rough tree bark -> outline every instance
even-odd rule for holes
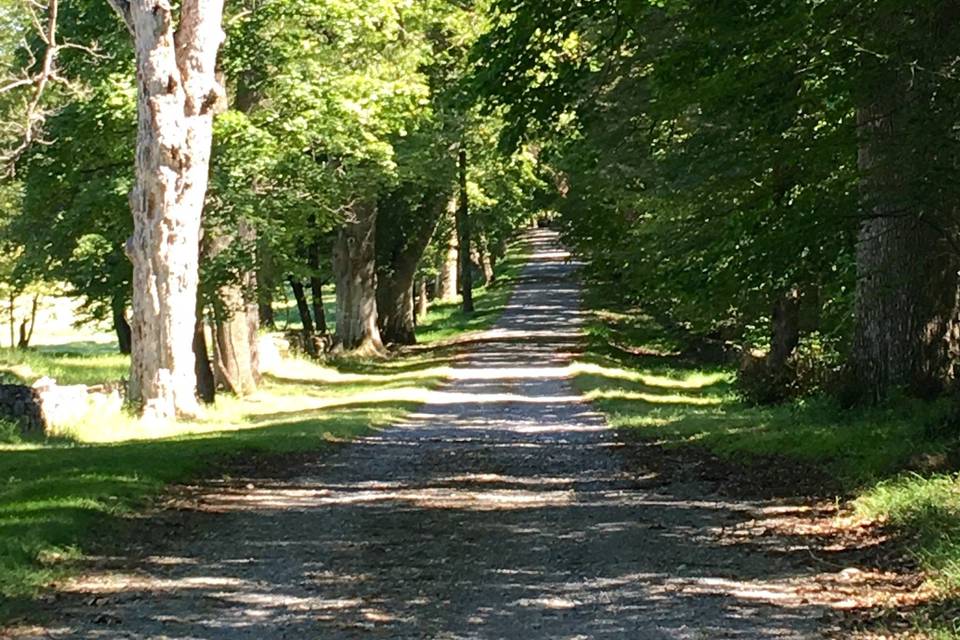
[[[337,350],[358,352],[367,355],[383,355],[384,349],[378,327],[376,298],[377,286],[375,239],[377,214],[376,203],[358,201],[352,208],[348,219],[338,233],[333,250],[333,267],[336,283],[336,306],[337,310],[334,346]]]
[[[858,122],[862,137],[859,152],[864,215],[859,231],[856,256],[858,281],[855,299],[856,320],[852,367],[859,389],[872,401],[882,400],[893,388],[901,387],[916,395],[927,396],[941,392],[951,381],[958,351],[958,293],[960,261],[951,247],[957,240],[955,227],[941,212],[921,210],[909,192],[907,172],[922,159],[907,160],[904,156],[910,146],[905,143],[903,121],[909,103],[910,81],[902,71],[875,87],[876,100],[858,111]]]
[[[471,249],[471,227],[469,215],[469,200],[467,190],[467,157],[466,150],[461,147],[458,155],[459,177],[459,200],[456,219],[457,223],[459,255],[459,268],[460,286],[462,298],[462,308],[465,313],[470,313],[474,312]]]
[[[259,309],[254,298],[256,294],[256,275],[252,268],[242,273],[240,282],[229,282],[218,286],[214,303],[214,347],[213,368],[217,385],[239,396],[255,393],[260,383],[258,344],[259,320]],[[239,220],[235,230],[214,229],[210,231],[208,254],[212,259],[224,252],[234,243],[241,242],[246,246],[253,246],[256,241],[256,229],[245,220]]]
[[[169,0],[108,0],[132,33],[136,55],[138,87],[138,130],[135,186],[129,195],[135,228],[125,250],[133,265],[132,360],[129,398],[140,405],[145,418],[169,419],[197,414],[195,358],[192,347],[195,330],[200,220],[207,187],[214,109],[222,99],[222,90],[215,76],[216,57],[223,39],[222,22],[223,0],[184,0],[180,5],[178,25]]]

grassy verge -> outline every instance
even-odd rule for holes
[[[43,441],[0,444],[0,620],[24,608],[43,586],[70,573],[95,541],[150,505],[166,487],[212,473],[223,461],[240,456],[318,450],[396,421],[424,400],[428,391],[441,382],[455,350],[438,344],[382,361],[338,362],[331,366],[290,358],[266,378],[258,394],[245,400],[224,396],[200,419],[189,423],[149,425],[122,414],[107,418],[90,416],[69,426],[62,438]],[[511,294],[513,280],[527,256],[519,244],[502,264],[497,285],[477,290],[477,313],[466,317],[453,305],[437,305],[422,328],[425,343],[442,341],[465,331],[485,328],[498,318]],[[7,367],[19,367],[24,379],[48,374],[63,382],[93,382],[121,378],[127,361],[81,347],[76,354],[63,349],[56,352],[5,352]]]
[[[954,472],[960,460],[960,435],[948,402],[931,403],[902,399],[880,408],[845,411],[825,397],[774,407],[754,407],[741,402],[732,388],[733,372],[727,368],[699,366],[669,355],[675,346],[653,320],[638,311],[606,308],[599,289],[587,293],[588,305],[595,313],[588,330],[589,349],[576,367],[575,386],[593,400],[614,427],[668,446],[698,446],[735,461],[754,460],[759,464],[787,458],[822,469],[863,517],[887,523],[900,531],[922,563],[944,602],[960,596],[960,476]],[[960,638],[956,629],[928,631],[935,638]]]

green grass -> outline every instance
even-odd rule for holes
[[[23,382],[30,383],[42,377],[49,377],[64,385],[85,384],[89,385],[124,379],[129,376],[129,357],[118,353],[115,345],[90,342],[81,342],[65,345],[36,347],[28,350],[10,349],[0,349],[0,380],[7,382]]]
[[[575,386],[593,400],[614,427],[670,447],[697,446],[738,462],[753,460],[759,465],[789,459],[822,469],[861,516],[890,524],[900,531],[927,571],[941,598],[949,600],[960,596],[960,476],[955,471],[960,460],[960,438],[951,403],[899,399],[879,408],[845,410],[826,397],[770,407],[755,407],[742,402],[733,389],[734,373],[730,368],[698,366],[672,355],[678,345],[642,311],[605,308],[599,288],[588,291],[587,302],[596,314],[588,329],[589,347],[575,367]],[[960,638],[957,632],[941,628],[928,633],[940,638]]]
[[[437,383],[438,378],[429,371],[397,380],[377,381],[349,375],[338,381],[337,373],[311,363],[290,361],[283,368],[297,377],[271,378],[252,399],[222,398],[202,419],[188,424],[145,425],[128,416],[115,416],[110,420],[77,424],[71,439],[0,445],[0,593],[6,603],[6,613],[54,579],[70,572],[76,560],[88,552],[92,541],[109,533],[129,516],[144,508],[170,483],[182,482],[210,472],[221,461],[255,452],[276,453],[322,449],[332,441],[352,438],[375,427],[389,424],[417,406],[417,393]]]
[[[490,328],[502,314],[512,294],[514,282],[529,258],[529,248],[524,242],[516,242],[510,246],[506,255],[497,265],[495,282],[491,285],[478,287],[474,291],[474,313],[468,315],[463,312],[459,302],[451,303],[433,303],[424,319],[422,319],[417,329],[417,339],[422,344],[429,344],[447,339],[468,331],[478,331]]]

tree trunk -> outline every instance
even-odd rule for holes
[[[199,300],[196,311],[196,320],[193,334],[192,347],[195,360],[196,392],[201,401],[207,404],[214,404],[216,391],[216,384],[214,374],[210,362],[206,341],[204,317],[202,304]]]
[[[258,348],[259,312],[255,299],[257,292],[255,271],[251,268],[240,275],[240,282],[225,282],[218,287],[214,304],[214,349],[213,368],[217,384],[239,396],[255,393],[260,381]],[[211,229],[208,235],[211,239],[208,250],[209,259],[214,259],[236,243],[253,247],[256,242],[256,230],[250,223],[240,219],[235,230]]]
[[[215,379],[220,386],[239,396],[244,396],[256,392],[260,381],[258,346],[259,317],[257,306],[250,300],[246,298],[244,288],[238,285],[228,285],[220,288],[215,311],[216,319],[214,333],[214,367]]]
[[[311,297],[317,333],[321,335],[326,335],[328,331],[323,299],[323,283],[322,279],[316,276],[311,276],[310,280],[311,292]]]
[[[276,278],[275,267],[270,250],[265,240],[259,238],[257,248],[257,271],[256,275],[257,289],[258,316],[260,326],[273,330],[277,329],[274,308],[274,292],[276,288]]]
[[[495,277],[494,263],[490,251],[488,244],[485,238],[481,238],[477,244],[478,260],[483,272],[484,280],[485,285],[493,284]]]
[[[39,302],[39,294],[35,294],[32,300],[29,318],[22,321],[20,327],[20,335],[18,343],[18,348],[24,350],[28,348],[33,336],[35,327]]]
[[[855,300],[856,321],[852,365],[858,387],[874,402],[883,399],[891,389],[901,387],[917,395],[928,396],[942,391],[951,379],[958,349],[958,256],[949,246],[957,238],[950,221],[940,226],[944,216],[938,212],[922,211],[907,192],[905,172],[922,160],[905,158],[910,146],[903,143],[898,119],[909,102],[909,78],[902,77],[877,87],[874,95],[884,97],[857,113],[861,134],[859,161],[865,216],[860,227],[856,254],[858,279]]]
[[[377,323],[377,283],[375,241],[377,210],[376,204],[360,202],[354,205],[350,218],[338,232],[333,251],[333,269],[336,280],[336,321],[335,346],[338,350],[353,351],[369,355],[381,355],[384,351]]]
[[[471,252],[471,228],[469,216],[469,200],[467,190],[467,156],[465,148],[461,148],[458,155],[459,175],[459,204],[457,210],[457,223],[460,270],[459,271],[462,300],[462,308],[465,313],[472,313],[474,309]]]
[[[401,283],[395,283],[385,289],[378,290],[378,308],[390,309],[385,316],[381,316],[381,335],[384,341],[390,344],[411,345],[416,343],[414,309],[414,302],[412,292],[412,285],[404,287]],[[382,299],[379,291],[385,291]]]
[[[312,356],[317,356],[314,338],[315,334],[315,330],[303,284],[297,277],[290,276],[288,280],[294,295],[302,325],[302,332],[305,351]]]
[[[438,273],[436,293],[437,299],[442,302],[451,302],[457,299],[458,285],[458,254],[455,224],[452,224],[447,240],[443,260]],[[455,218],[456,206],[456,200],[451,197],[448,215],[451,219]]]
[[[15,315],[15,305],[16,299],[15,294],[11,292],[9,300],[9,314],[8,314],[10,346],[11,349],[15,348],[16,344],[16,339],[15,334],[16,330]]]
[[[427,192],[418,203],[412,204],[402,199],[403,205],[386,208],[380,215],[388,218],[380,221],[381,229],[378,251],[381,264],[378,273],[377,304],[381,337],[387,343],[411,345],[416,342],[415,331],[414,282],[418,265],[447,206],[448,198],[445,193]]]
[[[309,250],[310,266],[312,273],[310,280],[311,296],[313,308],[313,314],[315,321],[315,329],[321,335],[326,335],[328,332],[325,311],[323,304],[323,281],[319,274],[320,266],[320,250],[319,243],[313,242]]]
[[[195,356],[193,352],[198,278],[198,251],[201,213],[207,188],[214,111],[222,101],[222,90],[215,76],[217,54],[224,37],[221,27],[223,0],[185,0],[180,6],[179,24],[175,26],[174,13],[169,3],[150,0],[109,0],[133,34],[137,62],[138,98],[138,132],[136,162],[136,182],[130,196],[134,230],[125,250],[133,265],[132,357],[130,399],[141,406],[144,417],[164,419],[197,415]]]
[[[770,350],[767,355],[766,362],[767,369],[772,372],[782,372],[785,368],[787,363],[799,344],[800,338],[800,302],[801,298],[798,289],[792,288],[776,301],[773,312]]]
[[[132,340],[131,328],[126,316],[126,310],[123,298],[115,297],[112,303],[112,313],[114,328],[117,335],[119,350],[121,354],[130,355],[132,346],[131,342]]]
[[[425,278],[420,278],[418,285],[418,290],[416,302],[415,316],[415,320],[420,321],[425,317],[428,312],[429,307],[427,283]]]

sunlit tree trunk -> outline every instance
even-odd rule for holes
[[[458,253],[455,221],[457,201],[452,197],[449,201],[447,213],[449,217],[443,228],[445,229],[449,226],[444,247],[444,251],[437,278],[436,297],[440,302],[451,302],[457,299],[458,285]]]
[[[201,213],[207,188],[213,113],[223,95],[215,73],[216,57],[224,36],[221,26],[223,0],[184,0],[179,9],[179,25],[167,0],[109,0],[133,34],[136,56],[138,88],[138,131],[136,161],[136,182],[130,196],[135,231],[125,246],[133,267],[132,357],[130,399],[140,405],[144,416],[162,419],[197,415],[195,358],[193,353],[198,277],[198,251]]]
[[[333,248],[333,269],[336,281],[336,329],[334,341],[335,349],[371,355],[381,355],[384,351],[377,320],[377,285],[375,241],[377,214],[376,203],[358,201],[353,207],[347,221],[339,231]]]
[[[417,291],[415,313],[415,320],[417,323],[421,322],[428,312],[429,308],[428,293],[427,283],[425,278],[420,278],[417,287]]]
[[[482,270],[484,278],[484,284],[488,285],[493,283],[495,278],[494,262],[492,258],[490,248],[485,238],[479,238],[479,241],[477,242],[478,262]]]

